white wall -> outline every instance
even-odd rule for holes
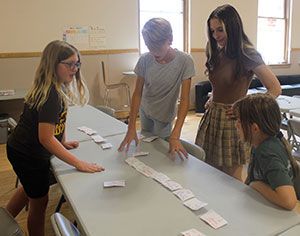
[[[105,27],[107,38],[107,49],[136,49],[138,45],[138,0],[42,0],[1,0],[0,5],[0,22],[1,34],[0,53],[7,52],[38,52],[42,51],[46,44],[55,39],[62,39],[63,27],[74,26],[88,26],[93,25]]]

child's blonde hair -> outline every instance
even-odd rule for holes
[[[147,21],[142,30],[142,34],[146,45],[149,49],[150,50],[159,50],[164,43],[168,40],[172,41],[173,39],[172,29],[170,23],[166,20],[162,18],[153,18],[148,21]]]
[[[64,60],[76,54],[78,58],[78,62],[80,62],[80,54],[78,50],[73,46],[66,42],[57,40],[49,43],[45,48],[42,54],[41,60],[35,75],[33,85],[28,93],[25,98],[25,102],[32,108],[39,110],[48,98],[50,89],[54,86],[58,93],[62,103],[67,107],[69,103],[70,104],[78,103],[82,105],[87,103],[89,94],[83,78],[79,67],[75,75],[75,82],[74,80],[70,83],[63,83],[58,77],[56,70],[59,63]]]
[[[256,94],[248,95],[234,103],[233,108],[233,112],[236,117],[240,120],[242,129],[244,134],[245,141],[251,144],[252,136],[250,125],[256,123],[262,132],[269,136],[277,136],[281,141],[284,145],[289,156],[294,172],[297,177],[299,170],[298,166],[295,160],[291,154],[291,148],[287,140],[285,139],[280,131],[281,122],[282,120],[280,110],[277,102],[271,95],[267,94],[260,93]]]

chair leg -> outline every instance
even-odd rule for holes
[[[109,90],[106,89],[104,99],[104,105],[107,106],[108,102],[108,98]]]
[[[130,89],[131,88],[127,87],[128,100],[128,104],[131,108],[131,100]]]
[[[59,212],[61,207],[64,202],[66,202],[65,197],[64,199],[64,195],[62,195],[60,199],[56,209],[55,212]]]
[[[16,179],[15,188],[19,187],[18,186],[19,180],[18,176]]]

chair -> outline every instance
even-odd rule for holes
[[[66,218],[61,214],[59,213],[55,213],[51,215],[51,222],[54,232],[56,236],[79,236],[81,235],[79,231],[74,224],[73,224]]]
[[[105,72],[105,68],[104,63],[105,62],[101,61],[102,68],[103,80],[105,87],[104,105],[107,106],[108,102],[108,98],[110,90],[116,89],[120,89],[125,88],[127,92],[127,104],[123,106],[128,107],[132,106],[131,105],[131,102],[130,89],[127,83],[109,84],[107,84]]]
[[[296,160],[300,161],[300,141],[298,141],[300,137],[300,120],[299,120],[292,118],[291,119],[287,119],[289,120],[287,121],[290,134],[292,139],[291,142],[292,154]]]
[[[22,230],[20,226],[16,221],[6,209],[2,207],[0,207],[0,231],[2,236],[22,236],[23,234]]]
[[[181,138],[180,141],[181,143],[188,153],[197,158],[203,161],[205,160],[205,151],[199,146],[193,143],[192,143],[189,141]]]
[[[115,117],[115,109],[112,108],[107,106],[98,105],[97,107],[96,105],[96,108],[105,113],[108,115],[112,116],[110,117]]]

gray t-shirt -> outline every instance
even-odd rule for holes
[[[138,75],[144,78],[144,84],[142,98],[140,108],[151,118],[164,123],[169,123],[175,118],[177,110],[176,104],[179,94],[181,84],[184,79],[188,79],[195,76],[194,62],[191,56],[185,52],[177,51],[174,59],[169,64],[159,64],[149,52],[142,55],[139,59],[134,71]]]

